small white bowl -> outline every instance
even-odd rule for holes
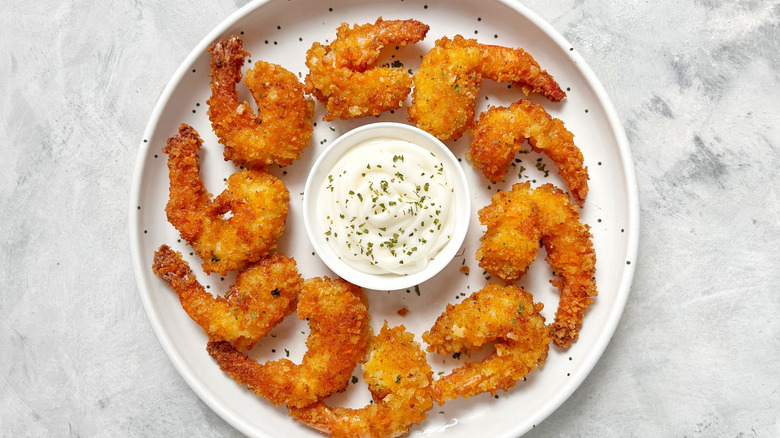
[[[303,201],[304,226],[313,247],[320,258],[334,273],[347,281],[367,289],[380,290],[392,290],[405,289],[424,282],[437,274],[450,263],[459,250],[466,236],[471,215],[470,194],[465,174],[457,159],[447,146],[430,134],[413,126],[399,123],[381,122],[362,126],[345,133],[328,146],[317,159],[311,169],[305,185]],[[363,272],[342,261],[331,247],[317,220],[317,211],[318,193],[321,187],[326,186],[329,173],[343,155],[353,147],[363,142],[380,138],[391,138],[403,140],[416,144],[432,152],[441,159],[451,176],[454,186],[456,220],[452,237],[421,271],[408,274],[372,274]]]

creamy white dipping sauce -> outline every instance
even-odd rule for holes
[[[414,143],[392,138],[380,138],[363,142],[351,148],[342,156],[329,173],[318,194],[317,207],[319,226],[332,250],[345,262],[358,271],[373,274],[412,274],[423,270],[452,237],[456,220],[454,187],[452,178],[443,161],[430,151]]]

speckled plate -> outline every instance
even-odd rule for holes
[[[240,34],[253,58],[277,63],[303,77],[306,73],[304,54],[312,43],[333,40],[338,24],[374,22],[379,15],[386,19],[417,19],[431,25],[425,41],[402,49],[386,48],[384,62],[399,61],[415,72],[421,57],[440,36],[464,35],[492,44],[525,48],[567,90],[568,98],[556,105],[532,95],[530,99],[543,104],[551,114],[563,120],[583,152],[590,174],[590,191],[581,219],[591,226],[597,258],[597,283],[600,294],[586,316],[579,341],[566,351],[553,347],[544,366],[507,392],[479,396],[434,407],[425,423],[412,429],[411,436],[471,437],[475,436],[518,437],[543,420],[569,397],[596,364],[615,330],[629,294],[637,248],[639,220],[638,196],[630,150],[614,109],[599,82],[577,53],[554,29],[523,6],[508,0],[399,0],[376,2],[357,0],[270,0],[254,2],[239,10],[206,36],[184,61],[158,100],[140,145],[132,189],[129,222],[135,274],[140,295],[153,328],[174,366],[199,397],[234,427],[250,436],[320,436],[314,431],[289,419],[285,407],[276,408],[238,385],[220,371],[205,350],[207,339],[181,308],[176,295],[150,269],[154,252],[162,243],[182,252],[196,272],[200,263],[167,220],[164,210],[168,195],[166,156],[160,151],[167,140],[183,121],[195,127],[205,140],[201,155],[202,175],[211,193],[222,192],[225,178],[237,169],[222,158],[222,148],[210,128],[206,102],[209,95],[209,44],[229,34]],[[478,209],[489,203],[490,195],[518,181],[531,181],[534,186],[549,182],[565,187],[548,158],[530,152],[516,156],[521,160],[509,173],[505,185],[489,185],[466,160],[461,161],[473,192],[471,227],[459,254],[440,275],[414,288],[395,291],[368,291],[373,327],[378,330],[386,319],[392,325],[403,324],[420,338],[448,303],[457,303],[490,281],[473,259],[483,230],[476,217]],[[295,257],[304,278],[332,274],[315,254],[307,238],[302,219],[302,193],[309,168],[328,143],[350,129],[374,121],[408,122],[405,108],[378,117],[330,123],[322,121],[323,109],[318,103],[312,142],[298,161],[284,169],[273,169],[292,192],[287,228],[279,243],[279,251]],[[291,315],[250,351],[260,361],[283,357],[299,360],[304,352],[308,326]],[[551,272],[541,254],[520,284],[546,305],[543,314],[551,321],[557,306],[558,293],[549,283]],[[490,105],[505,105],[523,97],[521,90],[485,80],[478,101],[478,112]],[[359,407],[370,401],[358,367],[347,391],[327,400],[329,404]],[[197,278],[216,295],[226,291],[235,277],[207,276],[200,271]],[[458,359],[428,354],[435,374],[446,372],[466,360],[475,360],[482,356]],[[462,159],[470,138],[447,142],[457,157]],[[398,315],[401,308],[409,309],[405,316]],[[250,101],[248,91],[239,97]]]

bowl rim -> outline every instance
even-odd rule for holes
[[[366,289],[379,290],[400,290],[418,285],[432,278],[444,269],[453,259],[459,251],[464,241],[469,228],[471,208],[469,185],[464,170],[448,146],[432,135],[414,126],[396,122],[376,122],[360,126],[341,135],[335,140],[319,155],[310,169],[305,184],[303,198],[303,216],[305,229],[310,242],[319,258],[330,270],[343,279]],[[454,184],[456,208],[455,207],[456,221],[452,236],[445,246],[431,259],[426,267],[420,271],[410,274],[374,274],[362,272],[340,259],[323,237],[316,220],[317,210],[317,193],[327,174],[343,155],[357,145],[369,140],[378,138],[395,138],[412,142],[436,154],[450,171]]]

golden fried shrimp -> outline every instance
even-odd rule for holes
[[[436,41],[435,46],[424,56],[420,68],[413,77],[414,90],[412,94],[412,104],[409,108],[409,120],[443,141],[460,137],[467,128],[473,124],[475,100],[478,94],[481,81],[486,78],[501,82],[510,81],[519,84],[526,94],[531,91],[541,94],[553,101],[558,101],[566,96],[550,74],[549,76],[525,50],[481,44],[474,40],[457,35],[452,39],[444,37]]]
[[[208,112],[214,131],[223,145],[225,159],[233,161],[237,165],[264,168],[274,164],[284,166],[291,164],[309,144],[313,130],[312,119],[315,101],[304,95],[303,88],[296,75],[280,66],[262,61],[256,61],[254,67],[247,71],[244,81],[257,105],[258,110],[256,115],[248,102],[239,102],[236,85],[241,79],[244,62],[249,53],[243,50],[243,42],[238,36],[232,36],[211,45],[208,49],[211,53],[210,68],[210,85],[212,94],[208,101],[209,108]]]
[[[162,245],[154,254],[153,270],[157,276],[161,277],[177,294],[184,310],[203,330],[210,340],[231,342],[238,349],[249,349],[296,308],[297,297],[303,286],[303,280],[298,273],[294,259],[278,254],[271,255],[252,265],[239,273],[234,283],[224,296],[214,296],[203,288],[179,253],[174,251],[166,245]]]
[[[533,150],[544,153],[551,158],[558,168],[561,176],[566,182],[577,204],[582,208],[588,191],[588,170],[583,163],[583,156],[580,150],[574,143],[572,133],[565,128],[563,122],[549,115],[542,106],[526,100],[521,100],[507,107],[493,107],[480,115],[478,126],[473,130],[473,140],[466,156],[482,174],[492,182],[502,181],[516,152],[522,149],[523,142],[527,139]]]
[[[337,407],[330,407],[321,401],[306,407],[290,409],[290,414],[294,419],[334,437],[396,437],[406,435],[413,425],[421,423],[427,416],[427,411],[433,407],[432,384],[432,371],[420,346],[414,339],[414,335],[406,331],[404,326],[389,328],[386,322],[379,334],[372,341],[368,360],[363,366],[363,375],[373,399],[373,403],[360,409]]]
[[[571,203],[567,194],[549,183],[533,190],[528,182],[515,184],[510,192],[498,192],[492,198],[492,203],[479,211],[480,222],[488,227],[475,254],[481,268],[511,283],[522,277],[536,257],[541,242],[547,252],[546,260],[554,271],[554,279],[550,281],[560,292],[560,300],[554,321],[551,325],[551,335],[554,345],[565,348],[577,339],[584,315],[597,292],[595,281],[595,269],[596,257],[591,240],[592,236],[587,225],[581,223],[577,208]]]
[[[227,181],[227,188],[213,200],[199,175],[198,151],[203,141],[191,126],[182,124],[177,135],[170,138],[162,151],[168,155],[170,194],[166,208],[167,218],[204,261],[203,268],[206,273],[216,272],[223,275],[232,270],[239,270],[269,254],[276,246],[276,242],[284,230],[288,211],[289,191],[279,179],[264,171],[245,169],[231,175]],[[223,219],[226,212],[232,212],[231,218]]]
[[[500,389],[507,390],[545,361],[549,349],[550,335],[543,316],[539,313],[543,307],[542,303],[534,304],[532,295],[519,287],[490,284],[456,305],[449,305],[430,330],[423,334],[423,339],[429,346],[427,351],[442,354],[465,353],[475,350],[489,342],[495,341],[495,352],[479,362],[469,362],[437,380],[434,385],[434,397],[438,404],[460,397],[466,398],[485,392],[495,393]]]
[[[227,342],[209,342],[207,349],[223,371],[231,376],[235,381],[276,405],[286,404],[290,407],[303,407],[346,387],[356,365],[363,360],[367,352],[372,333],[369,323],[367,301],[363,290],[341,279],[332,280],[326,277],[305,280],[303,290],[299,296],[297,311],[299,319],[308,319],[310,331],[306,344],[308,349],[299,365],[285,358],[260,364]]]
[[[306,64],[310,70],[305,79],[305,90],[326,105],[327,113],[323,120],[358,118],[369,115],[378,115],[383,111],[400,108],[411,90],[411,77],[404,68],[385,67],[375,68],[381,48],[388,43],[400,46],[421,41],[430,27],[415,20],[384,20],[380,17],[374,24],[355,25],[352,29],[345,22],[338,28],[336,38],[328,47],[315,42],[306,54]]]

